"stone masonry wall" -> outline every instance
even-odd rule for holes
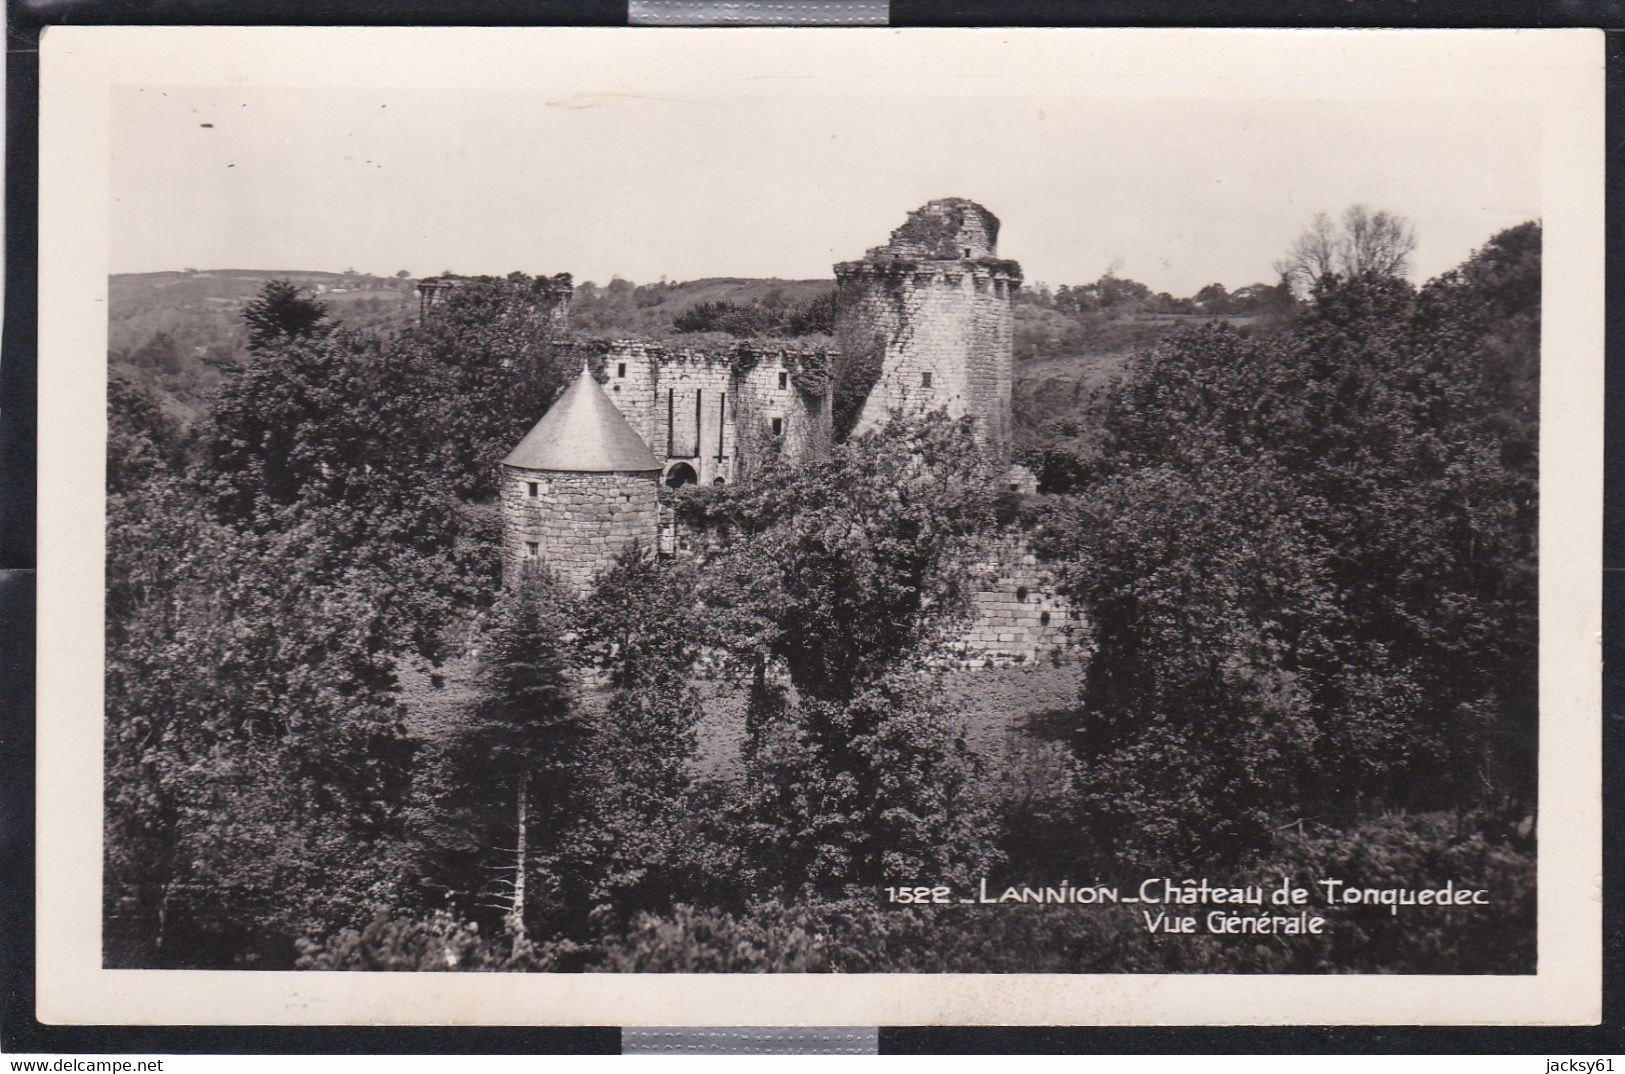
[[[828,451],[831,435],[827,394],[812,394],[799,388],[793,366],[808,353],[791,344],[754,342],[716,349],[673,347],[637,339],[598,344],[590,360],[602,362],[606,393],[668,471],[678,461],[693,467],[701,485],[742,480],[748,471],[778,452],[796,460],[818,457]]]
[[[955,666],[976,668],[1032,665],[1046,661],[1075,659],[1075,647],[1082,624],[1077,610],[1058,592],[1055,571],[1035,556],[1020,531],[1008,531],[988,540],[981,560],[972,568],[978,587],[973,597],[973,616],[965,632],[945,645],[944,661]]]
[[[655,418],[654,440],[648,444],[657,457],[670,464],[683,461],[695,470],[699,484],[709,486],[719,479],[729,483],[734,480],[736,393],[733,389],[731,361],[727,355],[686,348],[660,348],[654,352]]]
[[[854,431],[860,432],[883,425],[894,410],[913,415],[942,407],[953,418],[969,414],[977,418],[981,435],[995,456],[1004,457],[1009,451],[1013,344],[1012,298],[1020,280],[1003,261],[947,261],[917,262],[864,261],[837,265],[839,325],[843,348],[854,354],[876,338],[885,349],[880,374],[868,396]]]
[[[755,355],[755,362],[735,378],[735,390],[738,401],[739,480],[745,479],[775,453],[797,463],[824,457],[832,441],[831,411],[828,391],[811,394],[798,385],[796,372],[791,366],[802,353],[788,348],[760,349]],[[779,433],[772,431],[777,420]]]
[[[658,373],[657,358],[662,349],[655,345],[636,340],[619,340],[603,345],[604,388],[609,397],[639,436],[658,455],[664,451],[664,435],[657,436],[663,426],[664,413],[657,415],[656,400]]]
[[[501,478],[502,548],[505,584],[514,584],[528,563],[539,563],[553,571],[569,591],[585,595],[596,578],[628,545],[636,543],[653,550],[657,524],[657,471],[593,473],[542,471],[503,465]],[[534,482],[537,494],[529,493]]]

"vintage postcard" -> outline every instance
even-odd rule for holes
[[[1593,32],[207,29],[52,27],[42,42],[39,1018],[46,1022],[403,1025],[1586,1024],[1600,1016],[1600,615],[1603,35]]]

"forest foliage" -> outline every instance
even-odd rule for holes
[[[1135,351],[1064,433],[1036,438],[1031,453],[1051,493],[1017,511],[968,424],[933,415],[848,439],[810,466],[768,466],[748,484],[682,493],[673,507],[717,540],[705,567],[628,555],[579,601],[541,575],[502,591],[492,504],[496,463],[572,375],[508,280],[457,289],[439,316],[385,333],[332,324],[306,295],[264,293],[252,350],[192,426],[177,421],[146,384],[110,380],[104,958],[109,966],[509,970],[1527,972],[1532,966],[1540,227],[1530,223],[1497,235],[1459,268],[1417,289],[1388,273],[1326,274],[1304,298],[1268,293],[1270,323],[1179,326]],[[880,897],[887,884],[1108,881],[1202,869],[1242,881],[1294,870],[1396,884],[1469,878],[1498,892],[1494,916],[1336,914],[1326,942],[1253,946],[1213,937],[1149,937],[1135,919],[1060,907],[900,907]],[[926,656],[963,615],[978,540],[1036,513],[1036,536],[1088,617],[1081,691],[1046,739],[1001,768],[969,744],[969,713]],[[708,682],[747,698],[738,770],[704,777],[694,763]],[[452,667],[473,668],[445,727],[414,725],[407,677],[443,684]]]

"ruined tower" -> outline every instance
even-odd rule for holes
[[[658,506],[657,485],[662,467],[584,365],[581,373],[500,465],[504,582],[511,584],[530,564],[546,565],[572,593],[583,594],[624,549],[635,542],[651,548],[657,531]]]
[[[853,433],[882,425],[893,410],[910,414],[943,408],[952,416],[972,415],[990,452],[1003,461],[1010,447],[1013,350],[1013,298],[1023,278],[1018,263],[995,256],[1000,221],[973,200],[950,198],[934,200],[910,213],[886,245],[870,249],[863,259],[837,264],[837,333],[843,358],[844,395],[868,382],[867,398],[852,421]]]

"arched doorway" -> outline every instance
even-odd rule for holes
[[[692,466],[685,462],[678,462],[670,467],[665,474],[664,480],[667,487],[676,488],[697,483],[698,475]]]

